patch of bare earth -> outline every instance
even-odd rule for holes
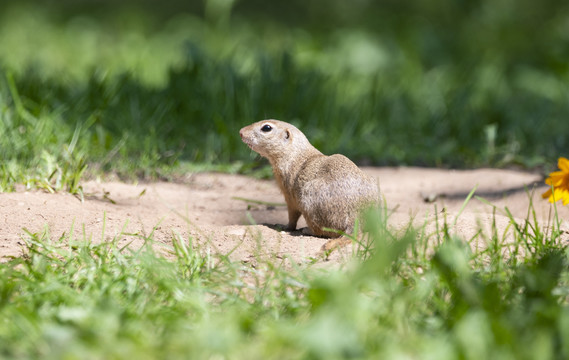
[[[48,229],[51,239],[66,241],[88,237],[95,241],[106,241],[118,237],[121,243],[139,246],[144,242],[143,238],[151,235],[159,243],[169,247],[175,234],[214,253],[229,254],[233,260],[249,261],[260,255],[280,258],[289,255],[298,262],[318,256],[326,239],[302,235],[300,231],[292,232],[279,231],[275,224],[287,224],[287,213],[283,198],[274,181],[258,180],[243,176],[212,173],[189,174],[183,183],[151,183],[129,184],[114,182],[103,183],[92,181],[83,184],[85,197],[82,202],[78,197],[64,193],[52,194],[40,191],[21,191],[0,194],[0,257],[20,256],[26,232],[41,233]],[[469,192],[477,186],[476,194],[496,206],[497,210],[477,199],[472,199],[458,218],[452,231],[465,239],[471,238],[481,229],[488,234],[495,219],[499,234],[512,233],[513,229],[504,210],[506,206],[518,223],[522,224],[527,219],[531,201],[541,227],[552,222],[552,206],[540,196],[546,189],[540,176],[535,174],[508,170],[484,169],[462,171],[416,168],[365,168],[366,172],[377,178],[390,213],[389,222],[394,229],[406,227],[411,218],[417,226],[426,223],[428,231],[435,231],[435,220],[453,222]],[[569,207],[558,205],[558,213],[565,230],[568,226]],[[330,261],[339,263],[350,250],[349,246],[333,255]],[[249,199],[282,205],[252,204],[241,199]],[[307,226],[301,218],[299,227]]]

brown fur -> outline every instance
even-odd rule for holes
[[[323,230],[324,227],[349,233],[353,231],[355,219],[362,208],[376,203],[379,198],[378,185],[374,180],[362,172],[352,161],[340,154],[326,156],[312,146],[303,133],[291,124],[276,120],[264,120],[240,129],[241,138],[250,148],[269,160],[272,166],[275,178],[286,200],[289,215],[288,230],[295,230],[299,217],[303,215],[309,228],[314,235],[328,237],[339,237],[338,233]],[[270,131],[260,130],[267,125],[271,127]]]

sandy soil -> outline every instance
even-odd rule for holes
[[[66,193],[53,194],[22,189],[13,193],[0,194],[0,257],[21,256],[26,232],[41,233],[47,230],[53,240],[83,239],[83,234],[95,241],[108,240],[118,237],[122,243],[132,242],[132,246],[140,246],[143,242],[142,238],[152,234],[155,240],[166,247],[171,245],[173,236],[179,236],[186,241],[190,239],[204,249],[225,254],[236,260],[249,261],[260,255],[280,258],[289,255],[298,262],[318,256],[325,239],[302,235],[300,231],[291,233],[278,230],[274,224],[287,224],[287,214],[283,199],[274,181],[258,180],[242,176],[212,173],[189,174],[180,184],[163,182],[132,184],[90,181],[83,184],[85,200]],[[504,210],[506,206],[519,223],[524,224],[531,200],[541,226],[551,223],[552,207],[540,195],[546,188],[541,177],[535,174],[508,170],[483,169],[462,171],[416,168],[365,168],[366,172],[379,179],[380,187],[390,213],[389,223],[395,230],[404,228],[412,218],[419,225],[427,223],[427,231],[435,231],[435,220],[453,222],[469,192],[477,185],[476,194],[496,206],[495,218],[499,233],[512,237],[513,229]],[[480,230],[489,234],[493,217],[493,207],[475,198],[465,207],[452,231],[468,240]],[[569,228],[569,207],[558,205],[558,211],[565,230]],[[330,256],[332,262],[342,261],[349,247]],[[242,199],[248,199],[277,204],[253,204]],[[563,235],[569,242],[569,231]],[[299,226],[306,226],[302,219]]]

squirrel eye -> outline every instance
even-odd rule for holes
[[[269,125],[268,124],[264,125],[261,129],[261,131],[266,132],[270,132],[272,129],[273,128]]]

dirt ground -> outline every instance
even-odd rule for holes
[[[297,261],[308,260],[319,255],[321,247],[328,240],[304,235],[299,231],[291,233],[278,230],[274,224],[287,224],[287,213],[283,198],[274,181],[258,180],[244,176],[212,173],[187,174],[179,184],[162,182],[132,184],[90,181],[83,184],[85,199],[65,193],[51,193],[21,189],[13,193],[0,193],[0,257],[21,256],[26,232],[41,233],[47,230],[53,240],[83,239],[83,234],[95,241],[108,240],[118,237],[121,243],[132,242],[132,246],[140,246],[143,242],[142,238],[151,235],[159,243],[171,246],[173,237],[178,236],[213,253],[229,254],[233,260],[249,261],[260,255],[281,258],[289,255]],[[540,175],[510,170],[482,169],[463,171],[402,167],[398,168],[364,168],[366,172],[379,179],[380,188],[390,214],[389,223],[394,230],[405,228],[412,219],[419,226],[426,224],[427,231],[435,231],[435,218],[452,224],[469,192],[477,185],[476,195],[487,200],[496,207],[495,216],[493,207],[474,197],[459,216],[452,231],[466,239],[473,237],[480,229],[488,235],[494,217],[500,235],[512,236],[513,229],[504,209],[507,207],[518,223],[523,224],[528,217],[529,203],[533,204],[540,226],[546,227],[552,221],[552,206],[539,195],[547,189]],[[569,241],[569,207],[558,204],[558,213],[563,222],[565,240]],[[349,246],[331,255],[330,262],[340,262],[350,250]],[[267,203],[261,204],[247,202],[243,198]],[[299,228],[306,226],[301,217]]]

